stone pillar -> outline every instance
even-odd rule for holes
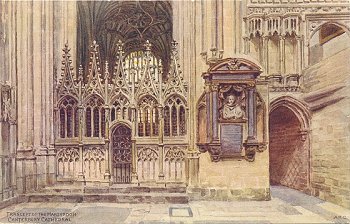
[[[83,181],[85,177],[84,176],[84,168],[83,151],[83,145],[82,140],[84,133],[83,134],[84,128],[84,123],[83,119],[84,115],[84,109],[82,105],[80,105],[78,106],[79,124],[79,153],[80,165],[78,173],[78,179],[79,181]],[[82,79],[81,81],[80,79],[80,93],[81,91]]]
[[[159,138],[159,143],[158,147],[159,153],[159,176],[158,174],[159,180],[164,180],[165,177],[164,172],[164,145],[163,140],[164,132],[163,128],[164,126],[164,122],[163,107],[161,106],[158,107],[159,121],[159,126],[158,130]]]
[[[285,36],[281,36],[283,35],[279,36],[279,47],[280,45],[279,49],[280,51],[279,50],[280,60],[280,73],[283,74],[285,73]]]
[[[136,138],[135,140],[137,127],[136,113],[136,109],[133,105],[131,108],[132,112],[132,120],[131,120],[133,125],[132,130],[132,140],[131,138],[132,146],[132,171],[131,182],[135,184],[138,183],[137,166],[137,155]]]
[[[188,176],[189,176],[188,180],[188,185],[192,187],[197,187],[199,183],[198,181],[199,163],[199,154],[198,152],[188,153]]]
[[[213,141],[218,141],[218,85],[212,85],[212,90],[211,94],[212,98],[212,124],[213,124],[212,128],[213,132],[212,137],[213,137]]]
[[[106,155],[105,162],[105,170],[104,179],[108,181],[109,183],[111,176],[109,167],[110,155],[110,149],[109,151],[111,141],[110,136],[111,136],[109,131],[110,121],[109,123],[110,117],[110,109],[108,105],[105,105],[104,110],[105,108],[105,137],[104,135],[105,141],[105,157]]]
[[[269,69],[268,54],[269,56],[268,51],[268,46],[269,38],[268,36],[264,36],[263,39],[263,56],[264,62],[263,60],[263,65],[265,69],[264,73],[267,74],[269,73]]]
[[[211,106],[212,104],[210,94],[211,96],[210,88],[209,84],[206,84],[205,89],[206,97],[205,95],[207,104],[206,105],[206,110],[210,113],[207,113],[207,141],[205,142],[210,142],[211,140],[212,133],[211,122],[210,123],[212,116],[212,112],[211,114],[212,109]]]
[[[249,54],[250,52],[250,42],[249,37],[244,37],[244,54]],[[259,52],[260,54],[260,51]]]
[[[297,40],[296,49],[297,47],[296,51],[297,53],[296,58],[297,56],[296,61],[296,70],[297,74],[301,75],[302,67],[302,43],[303,45],[301,37],[296,37]]]
[[[256,103],[255,88],[250,88],[248,91],[248,140],[256,140],[257,138],[257,134],[256,115]]]

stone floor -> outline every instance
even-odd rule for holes
[[[350,210],[341,207],[284,187],[279,186],[272,187],[272,201],[225,202],[209,201],[197,201],[186,204],[126,204],[104,203],[24,203],[11,206],[4,209],[0,210],[0,223],[27,223],[86,224],[98,224],[132,223],[143,224],[154,223],[158,224],[163,223],[203,223],[223,224],[248,223],[252,224],[267,223],[350,223]]]

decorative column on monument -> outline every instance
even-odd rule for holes
[[[206,85],[205,100],[207,105],[206,110],[207,117],[199,117],[199,123],[206,123],[206,127],[207,137],[206,142],[201,142],[197,144],[202,152],[209,152],[212,161],[217,162],[221,160],[244,158],[249,161],[254,161],[255,157],[255,152],[259,150],[259,146],[264,144],[264,142],[258,142],[257,137],[257,123],[256,80],[262,71],[260,67],[254,63],[244,58],[231,58],[212,60],[216,57],[206,59],[210,67],[203,75]],[[206,119],[206,121],[201,121],[201,119]]]

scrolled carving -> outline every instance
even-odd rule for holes
[[[245,159],[250,162],[253,162],[255,159],[256,150],[258,149],[258,146],[254,145],[248,145],[247,147],[246,145],[245,154]]]
[[[212,162],[217,162],[221,160],[221,146],[209,146],[208,149],[208,151],[210,154]]]

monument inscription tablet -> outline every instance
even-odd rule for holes
[[[221,124],[221,135],[220,139],[221,143],[222,155],[227,156],[240,154],[242,149],[242,125],[238,124]]]

